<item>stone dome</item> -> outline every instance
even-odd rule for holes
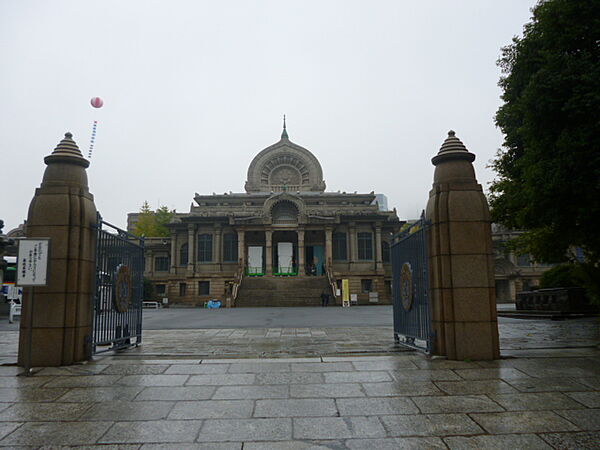
[[[325,188],[321,165],[315,156],[308,150],[290,141],[285,126],[280,141],[266,148],[256,155],[249,166],[245,186],[246,192],[263,192],[306,191],[323,192]]]

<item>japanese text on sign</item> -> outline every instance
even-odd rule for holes
[[[49,251],[49,238],[43,239],[25,239],[19,240],[17,267],[17,277],[16,284],[19,286],[39,286],[47,284],[47,271]]]

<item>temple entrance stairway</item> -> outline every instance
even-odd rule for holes
[[[244,277],[235,304],[236,307],[286,306],[294,307],[301,306],[321,306],[321,301],[320,294],[326,290],[330,295],[330,305],[333,304],[331,293],[326,276],[286,277],[266,276],[264,277]]]

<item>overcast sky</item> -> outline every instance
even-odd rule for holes
[[[249,163],[259,151],[279,140],[284,112],[287,116],[290,140],[310,150],[320,160],[328,191],[384,192],[402,220],[417,217],[426,204],[434,170],[431,161],[451,128],[477,158],[475,164],[478,179],[485,187],[495,176],[486,166],[503,141],[492,119],[500,103],[498,56],[502,47],[529,21],[534,0],[326,1],[156,1],[144,0],[60,1],[0,0],[0,217],[6,221],[5,233],[26,219],[28,205],[45,171],[44,158],[69,130],[87,158],[93,120],[99,121],[96,143],[88,173],[90,189],[105,220],[125,227],[127,213],[138,211],[145,199],[153,208],[162,205],[187,213],[195,193],[243,192]],[[88,102],[94,95],[103,98],[106,106],[95,111]]]

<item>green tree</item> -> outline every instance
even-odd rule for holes
[[[144,277],[143,280],[143,296],[144,300],[153,300],[155,297],[155,291],[153,283],[148,278]]]
[[[136,222],[134,233],[139,236],[143,235],[147,237],[169,237],[169,231],[166,226],[174,216],[175,210],[170,210],[165,206],[160,206],[156,211],[152,211],[147,201],[144,201],[139,213],[137,223]]]
[[[158,236],[169,236],[169,232],[166,226],[171,220],[173,218],[175,211],[171,211],[165,206],[160,206],[155,212],[155,221],[157,229]]]
[[[524,26],[523,37],[515,37],[510,45],[504,47],[498,63],[504,73],[499,82],[504,103],[496,113],[496,123],[505,135],[504,149],[499,151],[492,165],[498,176],[492,185],[490,199],[493,220],[511,228],[530,230],[517,239],[516,246],[522,253],[531,253],[537,261],[557,262],[569,260],[573,247],[582,247],[590,273],[597,272],[600,253],[600,121],[600,0],[542,0],[532,10],[532,21]]]

